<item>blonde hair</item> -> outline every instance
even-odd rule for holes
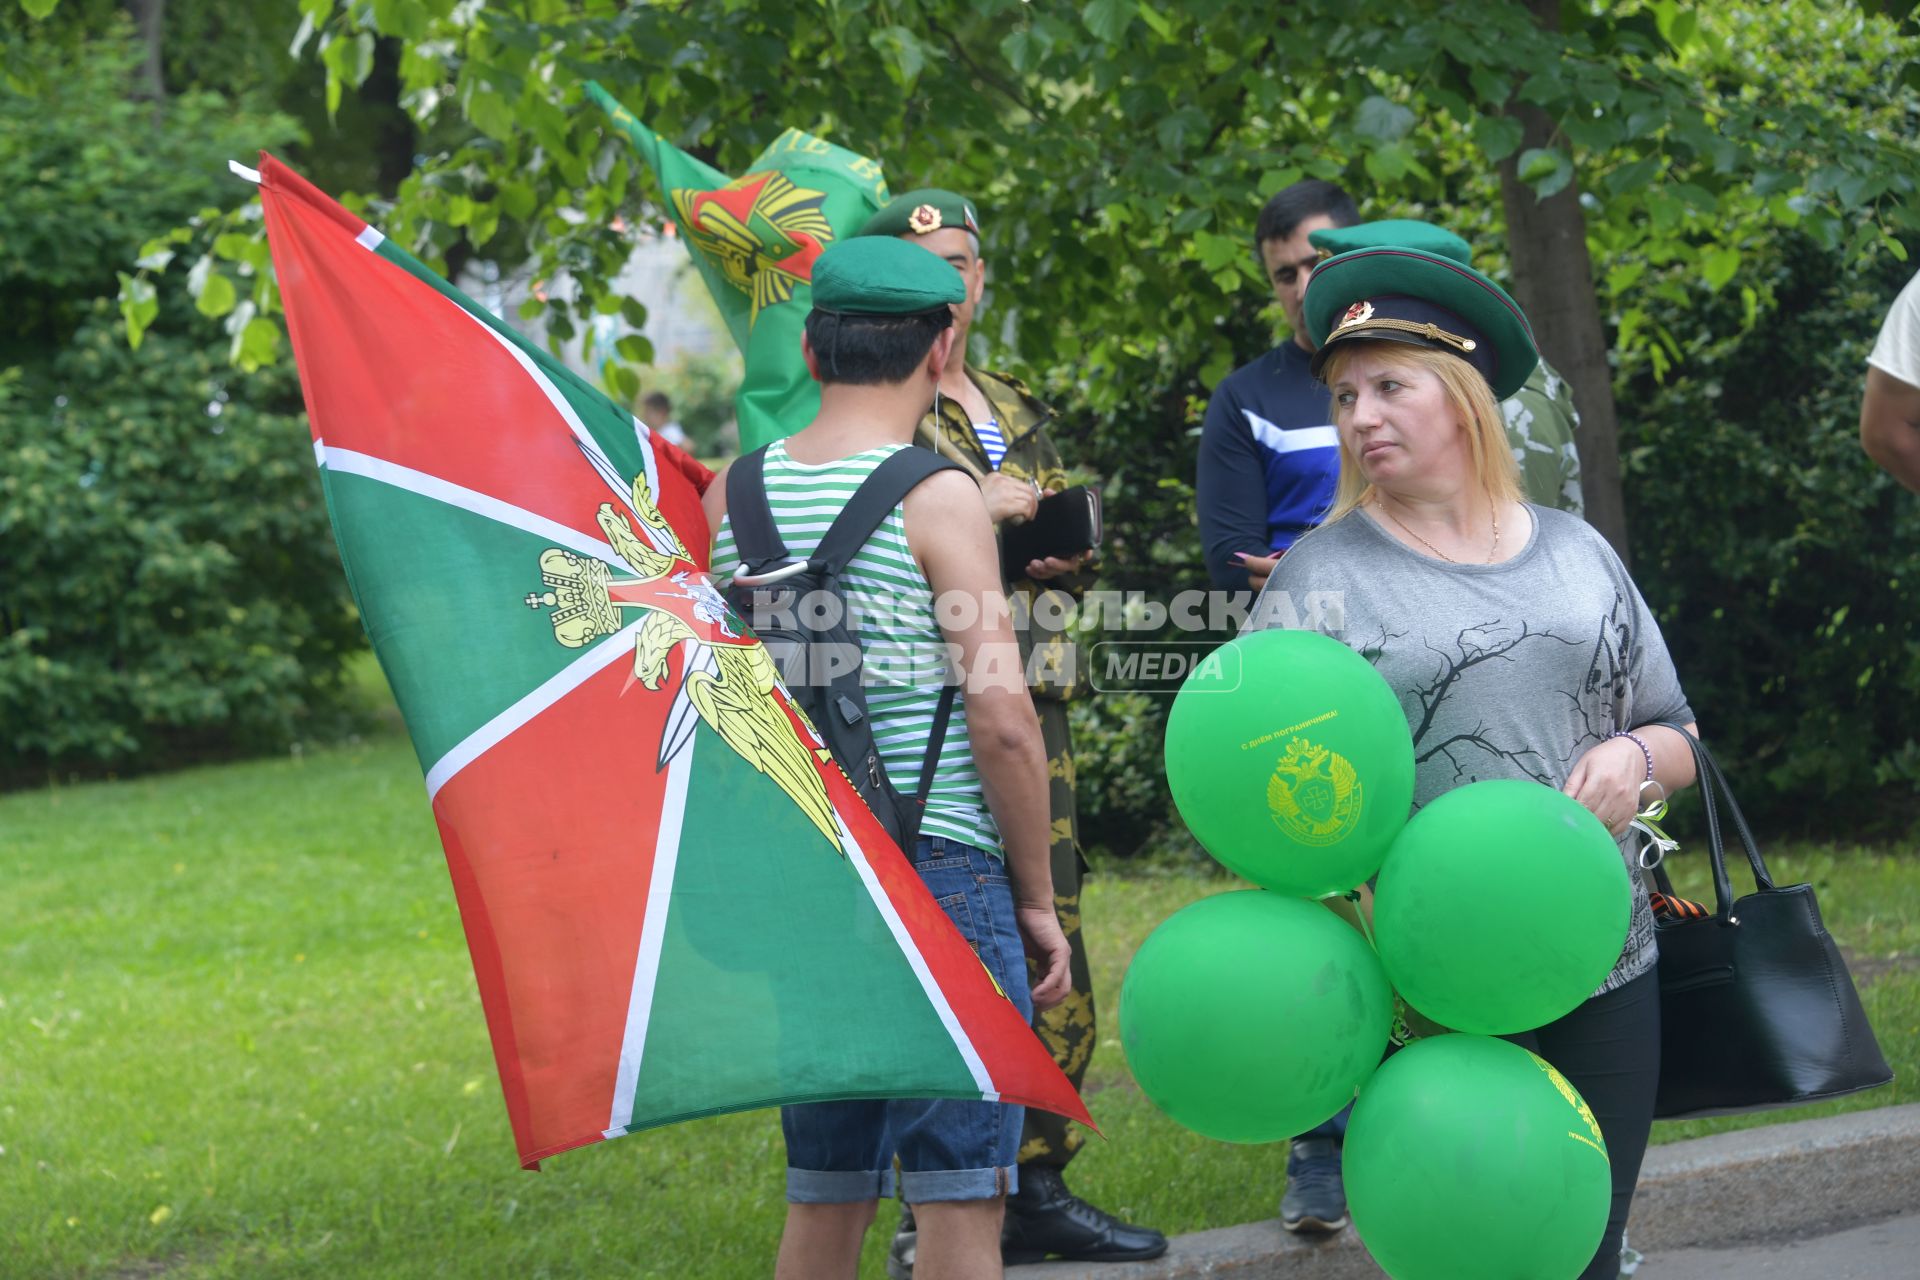
[[[1450,353],[1412,344],[1392,342],[1392,358],[1435,374],[1466,433],[1474,478],[1496,510],[1508,502],[1525,502],[1518,471],[1506,435],[1503,417],[1485,378],[1467,361]],[[1341,463],[1334,503],[1323,524],[1331,524],[1376,497],[1376,487],[1365,480],[1343,430],[1340,434]],[[1329,352],[1321,379],[1331,388],[1362,346],[1385,346],[1389,343],[1348,340]],[[1335,424],[1341,422],[1342,410],[1334,406]]]

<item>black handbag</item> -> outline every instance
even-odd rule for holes
[[[1655,1117],[1668,1119],[1740,1113],[1815,1102],[1887,1084],[1894,1078],[1872,1031],[1840,951],[1824,927],[1811,884],[1776,887],[1727,781],[1705,745],[1683,731],[1696,756],[1716,898],[1713,912],[1675,898],[1663,866],[1651,868],[1658,893],[1656,918],[1661,1015],[1662,1053]],[[1756,881],[1756,892],[1734,900],[1721,832],[1725,820],[1737,835]]]

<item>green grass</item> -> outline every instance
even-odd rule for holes
[[[767,1274],[780,1227],[783,1154],[776,1116],[765,1112],[696,1122],[567,1153],[537,1175],[518,1171],[457,914],[415,761],[402,740],[389,736],[299,757],[0,797],[0,873],[8,888],[0,932],[0,1230],[8,1274],[40,1276],[586,1276],[735,1277]],[[1127,958],[1157,922],[1191,900],[1232,887],[1229,880],[1168,873],[1091,881],[1083,903],[1106,1020],[1089,1081],[1089,1105],[1105,1131],[1075,1164],[1075,1189],[1122,1214],[1179,1232],[1271,1217],[1282,1179],[1283,1149],[1230,1147],[1190,1135],[1159,1116],[1128,1079],[1111,1013]],[[1920,1054],[1920,978],[1907,962],[1920,950],[1920,878],[1911,859],[1864,851],[1798,848],[1772,857],[1781,879],[1813,878],[1835,933],[1871,976],[1863,993],[1900,1085],[1816,1109],[1660,1128],[1657,1139],[1908,1100]],[[894,1210],[885,1206],[862,1273],[877,1276]],[[1682,890],[1702,884],[1696,860],[1681,862]]]

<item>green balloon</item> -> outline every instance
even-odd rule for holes
[[[1317,904],[1256,890],[1240,890],[1202,899],[1166,919],[1135,952],[1120,995],[1121,1038],[1132,1073],[1145,1094],[1173,1120],[1202,1135],[1239,1144],[1279,1141],[1309,1130],[1339,1112],[1378,1065],[1390,1034],[1393,1008],[1390,989],[1373,953],[1349,925]]]
[[[1306,631],[1272,630],[1243,635],[1210,654],[1186,681],[1169,711],[1165,743],[1166,770],[1173,798],[1189,829],[1212,856],[1248,880],[1282,893],[1312,898],[1347,892],[1371,877],[1407,817],[1415,779],[1411,737],[1397,696],[1365,659],[1326,635]]]
[[[1604,1233],[1611,1202],[1610,1165],[1603,1138],[1587,1106],[1570,1084],[1543,1060],[1512,1043],[1480,1036],[1450,1034],[1418,1041],[1388,1060],[1363,1087],[1349,1120],[1343,1151],[1343,1176],[1354,1227],[1374,1259],[1393,1280],[1572,1280],[1589,1265]]]
[[[1626,864],[1606,827],[1578,802],[1538,782],[1506,779],[1473,783],[1439,796],[1412,819],[1392,844],[1376,883],[1373,925],[1379,956],[1395,988],[1419,1013],[1456,1030],[1492,1035],[1509,1034],[1541,1026],[1573,1010],[1596,990],[1620,955],[1629,925],[1632,897]]]

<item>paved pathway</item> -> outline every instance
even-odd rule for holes
[[[1639,1267],[1632,1280],[1809,1280],[1892,1280],[1920,1277],[1920,1212],[1816,1238],[1736,1249],[1688,1249],[1667,1251],[1649,1256]]]

